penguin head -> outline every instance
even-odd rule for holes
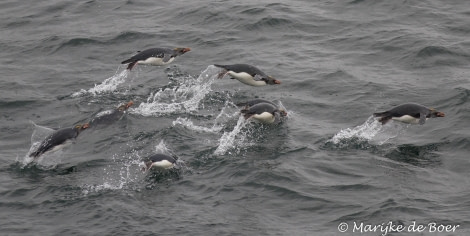
[[[127,110],[127,109],[133,105],[133,101],[131,101],[118,107],[117,110],[122,112],[123,111]]]
[[[440,117],[445,117],[445,114],[442,112],[440,112],[433,108],[431,108],[430,111],[430,116],[431,118]]]
[[[287,111],[286,110],[281,108],[281,109],[278,110],[279,114],[283,117],[287,116]]]
[[[80,124],[75,126],[74,129],[78,132],[80,132],[85,129],[89,128],[89,123],[84,123],[86,124]]]
[[[267,83],[266,84],[274,85],[272,84],[280,84],[282,83],[278,80],[270,76],[268,76],[261,79],[263,80]]]
[[[181,55],[187,52],[191,51],[191,49],[189,48],[174,48],[174,51],[179,55]]]

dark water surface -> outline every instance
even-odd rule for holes
[[[470,86],[470,2],[465,0],[385,1],[282,1],[19,1],[5,0],[0,3],[0,117],[0,227],[2,235],[381,235],[389,223],[406,227],[399,235],[470,235],[470,114],[469,110]],[[26,155],[52,130],[86,122],[100,112],[112,109],[131,100],[135,103],[121,120],[102,128],[85,130],[73,144],[57,152],[48,153],[33,163]],[[422,127],[392,122],[383,127],[370,115],[406,102],[416,102],[443,111],[447,117],[430,119]],[[288,110],[288,121],[274,126],[243,122],[234,104],[254,97],[278,101]],[[250,87],[235,80],[216,78],[219,71],[212,64],[251,63],[281,81],[281,86]],[[129,73],[119,63],[141,49],[163,47],[190,47],[192,51],[180,56],[171,65],[160,67],[138,66]],[[143,174],[138,166],[141,159],[156,152],[177,154],[180,158],[179,169],[168,172]],[[420,232],[410,230],[419,225],[426,228]],[[447,233],[444,226],[456,227]]]

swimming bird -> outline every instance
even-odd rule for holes
[[[130,58],[121,62],[121,64],[128,64],[127,70],[131,70],[136,64],[140,64],[158,66],[165,65],[170,63],[178,56],[190,51],[190,48],[150,48],[152,49],[147,49],[143,51],[138,51],[138,53]]]
[[[418,124],[423,125],[428,118],[443,117],[445,116],[445,114],[436,110],[432,108],[428,108],[422,105],[414,103],[406,103],[393,108],[387,111],[383,112],[373,113],[374,117],[380,117],[379,121],[384,125],[391,120],[395,120],[411,124]]]
[[[163,154],[155,154],[151,156],[144,159],[145,160],[141,163],[142,169],[142,171],[147,171],[151,169],[168,169],[174,167],[176,163],[178,157],[174,157]]]
[[[277,123],[280,121],[280,117],[283,116],[287,116],[287,112],[284,110],[280,110],[278,107],[271,104],[262,102],[249,107],[246,107],[240,111],[244,115],[245,119],[253,119],[259,122],[268,124]]]
[[[102,112],[101,112],[89,122],[89,127],[95,127],[102,124],[110,124],[119,120],[122,118],[127,109],[133,105],[133,101],[128,101],[130,102],[121,105],[115,109],[113,110],[109,110]]]
[[[213,65],[217,67],[223,68],[223,70],[218,77],[219,79],[227,75],[231,76],[232,79],[236,79],[241,82],[248,85],[255,86],[263,86],[267,85],[282,84],[279,80],[267,75],[262,71],[256,67],[251,65],[245,64],[221,65]]]
[[[36,158],[44,153],[50,151],[55,151],[63,147],[72,140],[76,139],[80,132],[89,127],[89,123],[86,123],[82,125],[77,125],[71,128],[70,127],[57,130],[48,136],[42,141],[37,149],[28,156]]]

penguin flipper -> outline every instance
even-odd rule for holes
[[[422,125],[425,123],[426,119],[426,114],[422,113],[420,113],[420,115],[419,124]]]
[[[253,114],[249,111],[249,107],[246,107],[240,111],[241,113],[241,115],[242,113],[245,119],[246,119],[250,118]]]
[[[263,76],[259,75],[260,74],[255,74],[253,77],[255,81],[259,81],[263,80]]]
[[[167,62],[171,59],[171,55],[166,53],[163,55],[162,61],[166,63]]]

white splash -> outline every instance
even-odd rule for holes
[[[164,140],[161,140],[158,145],[155,146],[155,152],[160,153],[168,153],[172,151],[167,147],[167,146]]]
[[[114,162],[103,169],[104,176],[103,177],[102,183],[92,184],[87,183],[81,186],[83,196],[92,193],[98,193],[104,191],[130,189],[140,189],[143,181],[147,173],[141,171],[142,159],[143,157],[139,151],[132,151],[131,153],[123,154],[114,154],[112,158]],[[173,155],[172,150],[167,145],[163,139],[154,147],[154,153],[165,153]],[[177,164],[178,168],[186,168],[183,160],[177,160]],[[132,144],[128,144],[129,148]]]
[[[95,86],[94,87],[87,90],[82,89],[82,90],[73,94],[72,93],[72,97],[77,97],[88,93],[94,95],[95,95],[106,92],[111,92],[116,90],[120,84],[121,84],[125,83],[128,76],[130,74],[128,70],[124,70],[119,73],[120,74],[117,73],[111,77],[106,79],[100,84],[95,84]]]
[[[34,161],[35,161],[35,157],[30,157],[29,155],[38,148],[40,144],[46,137],[54,132],[54,130],[43,126],[36,125],[33,121],[29,121],[33,127],[33,132],[31,138],[31,146],[28,152],[24,157],[22,161],[23,166],[25,166]],[[51,163],[44,163],[44,155],[43,155],[36,159],[36,162],[44,164],[46,166],[54,165],[59,164],[54,162]],[[60,153],[60,151],[58,151],[54,153]],[[21,161],[20,160],[17,159],[17,161]],[[49,159],[52,160],[54,159]]]
[[[206,127],[197,125],[193,123],[193,121],[188,118],[182,118],[178,117],[174,122],[173,120],[173,126],[178,126],[176,125],[182,126],[188,129],[199,132],[214,133],[216,133],[220,131],[223,127],[224,126],[219,125],[216,123],[211,127]]]
[[[381,145],[385,143],[389,140],[398,136],[407,127],[396,123],[398,122],[390,122],[385,125],[383,125],[379,122],[372,115],[361,125],[357,126],[353,128],[349,128],[342,130],[333,136],[330,141],[337,144],[344,140],[348,140],[354,138],[356,138]]]
[[[223,128],[226,122],[231,119],[239,115],[239,111],[233,112],[230,108],[236,107],[231,101],[227,100],[225,103],[225,105],[213,121],[212,125],[209,125],[209,127],[204,126],[195,124],[190,118],[183,118],[179,117],[173,122],[173,126],[181,126],[186,128],[197,132],[216,133],[220,132]]]
[[[82,186],[82,194],[87,195],[90,193],[95,193],[110,190],[114,190],[131,189],[133,184],[138,183],[141,178],[140,169],[137,167],[139,163],[138,158],[135,157],[138,153],[133,153],[130,155],[122,156],[117,154],[113,155],[113,163],[103,170],[104,175],[103,178],[103,183],[91,185],[87,183]]]
[[[199,105],[206,95],[211,92],[211,85],[217,77],[217,72],[220,70],[211,64],[207,69],[200,74],[198,78],[194,78],[190,76],[183,78],[177,78],[180,83],[177,87],[162,89],[155,93],[150,95],[146,102],[142,102],[136,109],[130,109],[131,113],[138,114],[145,116],[149,116],[161,114],[165,114],[179,112],[194,112],[199,110]]]
[[[232,148],[237,147],[242,147],[247,136],[241,132],[248,122],[246,122],[244,117],[240,115],[237,123],[233,130],[229,132],[225,132],[219,140],[219,144],[217,148],[214,152],[215,155],[222,155]],[[241,133],[243,134],[241,135],[237,135]]]

